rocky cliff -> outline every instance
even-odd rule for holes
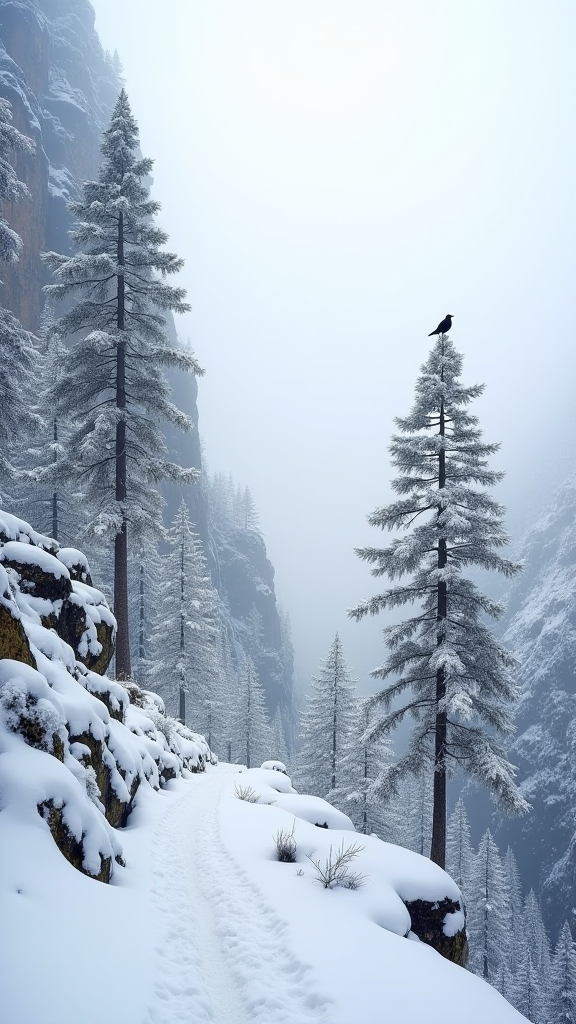
[[[5,0],[0,7],[0,94],[12,103],[15,127],[36,140],[35,154],[18,156],[17,173],[30,189],[30,198],[10,207],[6,210],[7,220],[23,239],[23,251],[20,263],[4,272],[4,302],[29,330],[36,330],[42,309],[42,286],[46,280],[39,254],[44,250],[68,251],[68,232],[70,221],[65,202],[76,195],[79,182],[93,175],[98,165],[100,135],[120,87],[113,59],[103,51],[94,28],[94,12],[88,0]]]

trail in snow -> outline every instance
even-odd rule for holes
[[[154,884],[152,894],[157,916],[157,971],[154,1001],[148,1012],[147,1024],[330,1024],[328,1001],[316,994],[312,970],[291,953],[287,926],[226,850],[219,836],[218,806],[222,791],[236,767],[220,766],[188,780],[184,794],[168,810],[159,824],[152,850]]]

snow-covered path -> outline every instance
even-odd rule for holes
[[[218,808],[223,789],[230,790],[231,775],[239,769],[223,765],[188,780],[180,797],[172,802],[157,826],[152,846],[152,898],[156,917],[154,963],[153,1001],[148,1010],[147,1024],[327,1024],[331,1017],[328,1000],[319,995],[311,969],[291,954],[287,927],[227,851],[219,835]]]

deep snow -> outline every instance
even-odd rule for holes
[[[102,884],[75,871],[60,854],[48,833],[0,813],[2,927],[0,961],[3,1024],[288,1024],[380,1024],[384,1021],[406,1024],[484,1024],[488,1020],[511,1024],[525,1019],[480,979],[446,961],[426,945],[404,938],[408,916],[400,897],[446,895],[447,876],[425,859],[370,837],[356,836],[345,827],[322,829],[298,817],[298,800],[306,811],[307,800],[293,795],[290,812],[279,806],[290,794],[290,781],[279,772],[222,765],[174,782],[160,793],[143,786],[122,840],[126,867],[116,867],[113,885]],[[323,890],[306,855],[322,858],[342,841],[358,840],[365,848],[358,858],[358,869],[367,877],[363,888]],[[277,862],[273,836],[279,828],[294,826],[298,849],[296,865]],[[252,785],[263,802],[250,804],[237,798],[234,785]]]

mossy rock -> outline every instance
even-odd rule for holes
[[[0,604],[0,658],[15,660],[36,668],[36,663],[31,652],[28,638],[21,621],[13,616],[10,610],[4,604]]]
[[[6,568],[10,568],[17,572],[21,578],[20,589],[34,597],[41,598],[54,602],[67,599],[72,591],[72,584],[66,572],[66,568],[52,556],[52,563],[55,564],[53,573],[48,569],[33,562],[20,562],[16,556],[11,557],[9,552],[12,546],[9,542],[3,550],[3,563]],[[59,570],[63,570],[61,575]]]
[[[95,875],[88,871],[83,867],[84,854],[82,842],[77,840],[72,836],[63,820],[64,807],[57,807],[51,799],[38,804],[38,811],[47,823],[54,840],[60,851],[75,868],[92,878],[106,883],[110,881],[112,866],[112,857],[105,858],[100,855],[100,871]]]
[[[450,936],[444,934],[443,926],[446,915],[462,911],[463,907],[460,902],[446,898],[440,901],[433,902],[422,900],[404,901],[411,918],[411,929],[422,942],[430,945],[446,958],[465,968],[468,958],[468,945],[465,926],[455,934]]]
[[[114,654],[114,632],[112,626],[104,622],[98,623],[96,627],[97,640],[101,646],[101,651],[97,654],[89,650],[84,654],[79,653],[79,645],[88,626],[87,615],[84,607],[73,601],[65,599],[58,614],[53,613],[48,616],[42,617],[42,623],[46,628],[54,630],[74,651],[76,658],[90,670],[103,676]],[[118,715],[109,707],[110,713],[117,719]]]
[[[114,636],[114,632],[112,626],[104,622],[100,622],[96,627],[97,637],[102,649],[100,655],[88,655],[88,659],[84,659],[84,664],[92,671],[100,675],[104,675],[113,657],[115,649]],[[110,714],[114,717],[118,717],[115,711],[109,708]],[[121,714],[119,719],[122,720]]]
[[[137,774],[133,780],[129,791],[130,797],[128,802],[121,800],[112,786],[111,781],[111,773],[105,759],[105,746],[103,742],[94,738],[91,733],[85,732],[78,735],[70,736],[70,744],[76,743],[84,745],[90,751],[90,755],[82,759],[85,767],[91,766],[94,770],[100,794],[100,799],[104,807],[105,816],[110,825],[115,828],[124,827],[127,823],[140,782],[140,778]],[[126,782],[126,778],[120,766],[116,764],[117,769]]]

